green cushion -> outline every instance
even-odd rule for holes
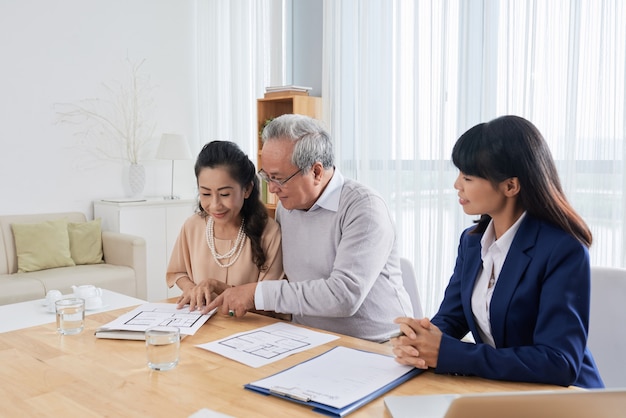
[[[92,221],[77,223],[68,223],[68,229],[71,257],[76,265],[91,264],[98,264],[103,263],[103,254],[101,228],[101,218]]]
[[[76,265],[71,257],[69,236],[68,231],[68,222],[64,219],[32,224],[11,224],[14,236],[18,263],[18,272],[27,272],[59,267],[72,266]]]

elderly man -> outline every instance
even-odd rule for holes
[[[373,341],[384,341],[398,328],[392,321],[399,316],[413,316],[409,297],[402,282],[394,225],[387,207],[382,198],[366,186],[345,178],[335,166],[331,139],[319,121],[302,115],[286,114],[275,119],[263,129],[262,168],[258,173],[268,184],[270,191],[276,194],[280,201],[275,216],[281,227],[284,270],[288,280],[265,281],[238,286],[226,290],[203,309],[204,313],[220,305],[220,313],[238,317],[253,309],[292,314],[292,322]]]

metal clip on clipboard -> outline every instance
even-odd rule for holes
[[[310,402],[311,398],[304,392],[297,387],[287,388],[278,386],[270,387],[270,393],[290,398],[296,400],[304,402]]]

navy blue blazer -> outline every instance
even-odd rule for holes
[[[481,341],[471,309],[471,296],[481,265],[481,234],[469,234],[472,227],[465,230],[461,236],[455,268],[439,310],[431,321],[443,331],[436,372],[479,376],[490,379],[544,383],[565,386],[574,385],[586,388],[600,388],[604,386],[587,344],[590,298],[590,266],[588,249],[571,235],[556,227],[527,214],[514,238],[495,286],[490,307],[490,321],[496,349]],[[460,340],[468,331],[472,332],[477,344],[464,343]]]

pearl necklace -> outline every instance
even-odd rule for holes
[[[239,257],[244,247],[246,236],[244,232],[244,219],[242,218],[241,226],[240,226],[235,243],[229,251],[222,255],[218,253],[215,247],[214,228],[214,222],[213,218],[209,216],[206,227],[206,236],[207,244],[215,261],[220,267],[227,268],[233,265]],[[220,260],[230,258],[232,257],[231,261],[223,265]]]

